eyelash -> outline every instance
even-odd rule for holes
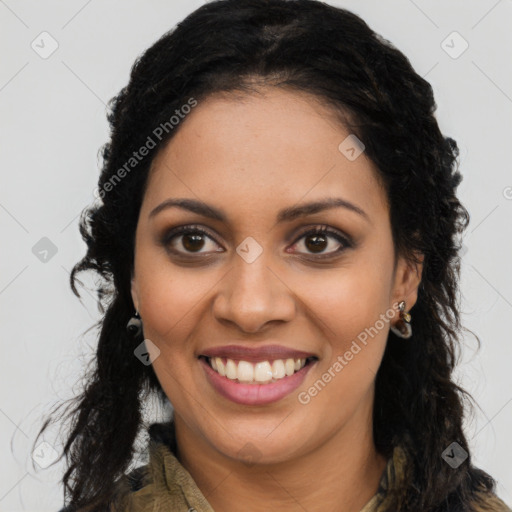
[[[333,258],[338,255],[346,249],[354,247],[354,243],[348,238],[342,235],[337,231],[331,229],[327,226],[323,225],[318,225],[301,233],[292,244],[292,246],[296,245],[301,239],[311,235],[327,235],[335,239],[342,244],[342,247],[332,252],[325,254],[318,254],[308,253],[314,259],[319,260],[329,258]],[[209,238],[219,245],[211,234],[199,226],[195,225],[182,226],[172,229],[165,233],[161,240],[162,245],[167,248],[175,237],[186,234],[200,234]],[[174,253],[182,256],[185,255],[202,254],[200,253],[186,252],[185,253],[171,249],[170,250]]]

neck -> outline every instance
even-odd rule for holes
[[[304,510],[311,512],[324,512],[329,509],[338,512],[359,512],[376,492],[387,461],[375,448],[372,433],[371,410],[363,412],[366,428],[362,428],[361,422],[353,418],[319,447],[291,460],[274,464],[257,464],[251,465],[223,456],[204,440],[189,429],[179,416],[175,415],[176,436],[178,448],[177,458],[191,475],[212,508],[226,512],[237,512],[241,509],[256,512],[274,510],[285,512]]]

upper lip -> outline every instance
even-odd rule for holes
[[[312,353],[306,352],[293,349],[279,345],[271,345],[252,347],[237,345],[226,345],[224,346],[218,346],[207,349],[201,352],[200,355],[208,357],[222,357],[236,360],[255,361],[259,361],[281,359],[295,359],[313,357],[317,357]]]

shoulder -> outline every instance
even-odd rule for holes
[[[150,463],[140,466],[121,476],[116,483],[116,497],[134,493],[138,491],[148,484],[150,473]],[[172,452],[175,451],[176,447],[174,423],[171,421],[162,423],[153,423],[148,428],[149,441],[148,446],[148,452],[152,452],[158,447],[164,447]],[[60,509],[58,512],[80,512],[75,505],[69,505]]]
[[[503,502],[496,494],[492,493],[478,493],[475,501],[472,505],[472,509],[475,512],[512,512],[512,509]]]
[[[137,468],[133,470],[129,473],[125,475],[125,479],[128,484],[130,492],[135,492],[142,488],[145,484],[145,477],[148,472],[148,465],[144,465]]]
[[[145,477],[148,472],[148,465],[143,465],[145,466],[140,466],[134,469],[130,472],[123,475],[119,481],[118,479],[118,485],[121,490],[122,488],[124,492],[132,493],[137,491],[144,487],[145,483]],[[79,512],[76,506],[72,505],[68,505],[60,509],[58,512]]]

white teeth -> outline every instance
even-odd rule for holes
[[[254,380],[262,383],[271,381],[273,377],[272,374],[271,364],[267,361],[262,362],[258,362],[255,367],[254,376]]]
[[[272,375],[274,379],[279,379],[283,378],[286,374],[285,370],[285,366],[283,360],[275,360],[272,365]]]
[[[289,376],[293,375],[293,374],[295,370],[295,364],[294,359],[287,359],[285,362],[285,367],[286,375]]]
[[[238,380],[241,382],[252,382],[254,379],[254,368],[252,364],[248,362],[244,361],[240,361],[238,365]]]
[[[215,363],[217,367],[216,371],[222,376],[226,376],[225,366],[221,358],[213,358],[215,359]]]
[[[274,382],[287,376],[291,376],[305,366],[306,362],[305,358],[294,359],[290,358],[285,360],[281,359],[274,360],[272,363],[268,361],[262,361],[255,363],[248,362],[243,360],[237,361],[227,358],[225,364],[222,358],[218,357],[210,358],[210,364],[213,369],[222,376],[224,376],[232,380],[237,380],[242,383],[256,383],[260,384],[265,383]]]
[[[229,359],[227,359],[226,365],[225,370],[226,368],[226,377],[232,380],[238,379],[237,378],[237,366],[233,360]]]

